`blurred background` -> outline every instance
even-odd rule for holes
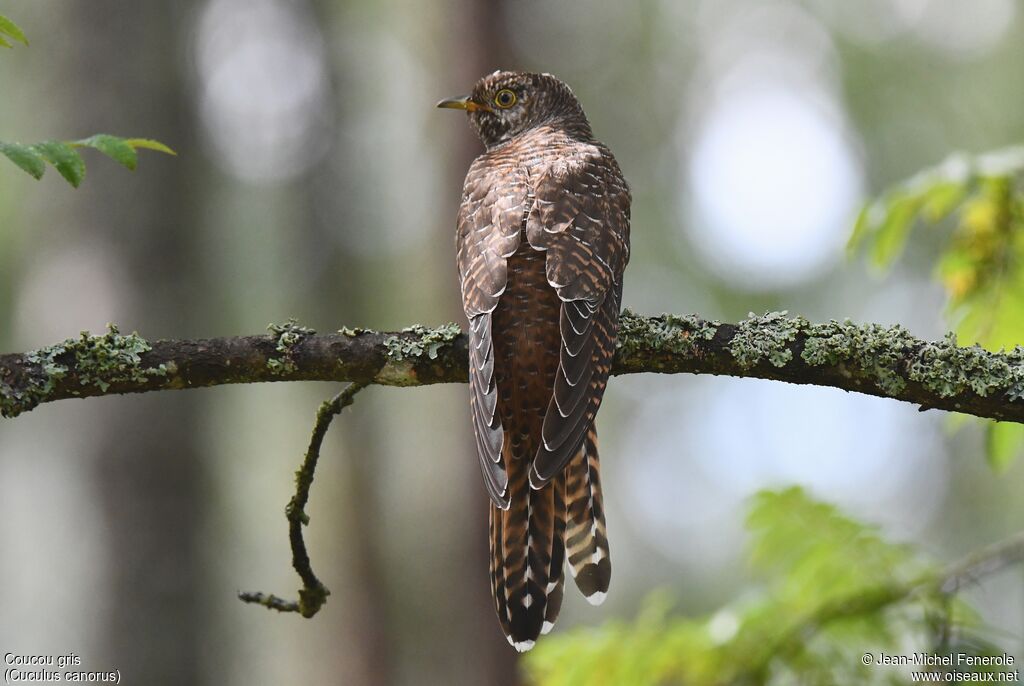
[[[158,138],[178,151],[177,159],[145,153],[134,175],[93,153],[83,188],[72,190],[52,171],[40,182],[0,163],[0,351],[30,350],[113,323],[151,339],[251,334],[290,317],[321,331],[462,321],[454,263],[454,221],[465,169],[480,147],[463,116],[432,107],[498,67],[553,72],[573,86],[600,137],[615,153],[633,189],[633,248],[623,302],[637,313],[692,313],[728,321],[775,308],[810,318],[901,324],[927,340],[946,332],[943,291],[930,277],[939,237],[923,233],[885,278],[843,252],[854,217],[867,196],[956,150],[979,151],[1024,141],[1024,6],[1014,0],[766,0],[654,0],[637,2],[248,0],[38,2],[11,0],[1,10],[21,25],[33,44],[0,54],[0,139],[30,141],[107,133]],[[312,493],[307,540],[315,568],[333,595],[313,621],[240,604],[237,589],[295,595],[283,513],[317,405],[337,387],[308,383],[259,385],[55,403],[0,426],[0,648],[17,654],[78,653],[88,669],[119,668],[127,684],[510,684],[518,681],[516,658],[499,631],[488,593],[485,497],[472,447],[465,385],[369,390],[333,426]],[[823,389],[728,378],[644,375],[612,380],[600,421],[607,514],[615,573],[609,600],[595,609],[570,588],[556,632],[633,615],[653,588],[669,588],[684,613],[706,613],[744,594],[750,578],[743,560],[745,502],[760,487],[798,484],[944,561],[1015,531],[1024,520],[1023,463],[998,476],[984,464],[982,431],[897,402]],[[1017,573],[969,591],[1006,650],[1024,656],[1024,593]]]

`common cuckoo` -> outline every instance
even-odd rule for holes
[[[457,220],[457,260],[464,309],[469,322],[469,381],[471,414],[480,464],[490,501],[490,572],[492,593],[499,622],[510,643],[521,652],[530,649],[539,635],[550,631],[560,610],[566,557],[577,586],[593,605],[604,601],[611,572],[600,480],[595,423],[615,350],[624,270],[629,256],[630,192],[612,152],[595,138],[583,110],[568,85],[548,74],[498,71],[481,79],[468,96],[441,101],[437,107],[464,109],[486,149],[468,170]]]

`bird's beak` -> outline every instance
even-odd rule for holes
[[[443,100],[437,103],[436,107],[440,108],[459,109],[465,110],[469,112],[480,110],[489,110],[489,108],[471,99],[471,96],[462,96]]]

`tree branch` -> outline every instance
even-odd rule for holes
[[[237,595],[243,602],[259,604],[281,612],[297,612],[307,619],[313,617],[325,603],[330,591],[316,576],[313,572],[301,529],[310,522],[305,510],[324,438],[333,419],[346,407],[353,403],[355,394],[366,387],[366,383],[352,383],[331,399],[322,403],[318,410],[312,435],[301,467],[296,473],[296,492],[285,509],[286,517],[289,523],[289,540],[292,553],[292,563],[303,584],[297,601],[288,601],[271,594],[259,592],[241,592]]]
[[[768,379],[838,388],[917,404],[923,409],[942,409],[1005,421],[1024,422],[1024,349],[995,353],[976,347],[958,347],[952,333],[936,343],[917,339],[900,326],[830,322],[818,324],[777,311],[731,324],[705,320],[695,315],[644,317],[625,311],[621,319],[620,340],[612,374],[649,372],[714,374]],[[135,334],[122,335],[113,326],[105,335],[87,335],[29,353],[0,355],[0,414],[11,418],[43,403],[61,399],[244,383],[309,380],[340,381],[397,386],[414,386],[467,381],[467,340],[454,323],[435,328],[414,326],[397,333],[347,329],[323,335],[290,322],[270,327],[270,335],[192,340],[169,340],[150,343]]]

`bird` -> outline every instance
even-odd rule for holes
[[[551,74],[498,70],[477,81],[469,95],[440,101],[436,107],[463,110],[484,146],[466,175],[456,226],[456,259],[464,311],[468,320],[470,412],[479,462],[489,499],[490,585],[500,626],[510,644],[521,653],[532,648],[540,635],[550,632],[560,611],[566,560],[579,590],[595,606],[607,597],[611,568],[600,475],[595,417],[601,405],[616,346],[624,270],[628,262],[631,193],[612,151],[594,137],[589,121],[570,87]]]

